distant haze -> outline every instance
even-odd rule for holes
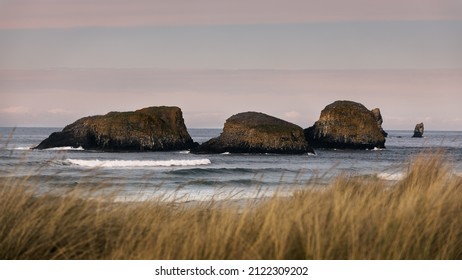
[[[233,114],[249,110],[264,112],[306,127],[313,125],[324,107],[335,100],[352,100],[362,103],[370,109],[380,107],[384,120],[383,128],[412,130],[417,122],[423,122],[428,130],[462,130],[462,20],[462,0],[392,0],[388,1],[344,0],[233,1],[209,0],[136,1],[106,0],[85,1],[33,0],[0,1],[0,126],[63,126],[83,116],[138,109],[149,106],[174,105],[181,107],[188,127],[222,127],[225,120]]]

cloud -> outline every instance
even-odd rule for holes
[[[289,111],[284,113],[283,114],[283,119],[290,122],[306,126],[308,124],[307,119],[307,117],[297,111]]]
[[[37,28],[62,28],[99,26],[101,27],[140,26],[193,25],[252,24],[265,24],[340,21],[409,20],[462,20],[462,2],[457,0],[394,0],[381,1],[359,0],[288,0],[284,1],[276,0],[238,0],[234,1],[224,0],[171,0],[167,1],[153,0],[97,0],[93,1],[83,0],[18,0],[0,3],[0,29]]]
[[[247,111],[259,111],[292,122],[305,128],[313,124],[324,107],[336,100],[353,100],[363,104],[369,109],[380,107],[386,129],[413,129],[416,123],[425,121],[430,129],[443,129],[460,130],[460,111],[462,83],[462,69],[434,70],[248,70],[173,70],[151,69],[51,69],[46,70],[0,70],[0,95],[3,99],[4,108],[0,109],[0,124],[7,126],[63,126],[85,116],[106,113],[110,111],[128,111],[150,106],[173,105],[181,107],[188,127],[222,127],[225,120],[234,114]],[[434,118],[426,122],[426,116]],[[20,115],[13,112],[25,113]]]
[[[13,107],[0,108],[0,113],[13,114],[24,114],[29,113],[29,108],[22,106],[11,106]]]
[[[291,112],[287,112],[283,114],[288,118],[292,118],[290,119],[297,118],[301,117],[301,114],[298,112],[294,111],[289,111]]]

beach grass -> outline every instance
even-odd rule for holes
[[[59,195],[38,192],[41,181],[31,181],[27,179],[0,179],[0,259],[254,259],[462,259],[462,179],[454,174],[449,160],[439,152],[429,156],[421,156],[410,161],[405,179],[394,182],[386,181],[373,177],[352,177],[345,175],[334,179],[326,186],[321,187],[311,186],[295,192],[289,197],[275,196],[269,199],[231,204],[211,200],[204,202],[189,204],[160,199],[143,202],[111,202],[111,195],[96,195],[87,189],[75,188]]]

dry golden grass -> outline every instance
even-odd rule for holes
[[[252,205],[237,207],[211,202],[194,205],[175,204],[161,201],[133,203],[110,203],[105,199],[88,199],[82,191],[72,191],[61,196],[46,194],[38,195],[26,185],[24,181],[3,179],[0,183],[0,259],[7,259],[462,259],[462,180],[452,174],[452,168],[440,154],[429,158],[420,157],[410,164],[407,177],[401,181],[393,183],[373,179],[341,177],[336,179],[325,189],[313,188],[297,192],[291,197],[276,197]]]

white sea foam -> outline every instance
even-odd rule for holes
[[[68,146],[70,147],[59,147],[49,148],[45,150],[52,151],[83,151],[84,149],[85,148],[81,147],[76,148],[72,147]]]
[[[224,152],[222,153],[220,154],[222,155],[230,155],[230,152]]]
[[[385,180],[396,181],[404,179],[406,174],[403,172],[390,173],[386,172],[381,172],[383,173],[378,173],[377,176],[380,179]]]
[[[33,148],[31,147],[16,147],[12,149],[16,150],[30,150]]]
[[[375,147],[372,149],[367,148],[364,150],[369,151],[381,151],[385,149],[381,148]]]
[[[83,167],[94,168],[133,168],[160,167],[183,166],[187,166],[208,165],[212,162],[208,159],[186,160],[163,160],[161,161],[145,160],[90,160],[70,159],[65,160],[71,164]]]
[[[198,189],[194,191],[183,189],[157,189],[156,191],[144,190],[141,192],[122,194],[114,198],[114,202],[129,202],[152,201],[158,200],[167,202],[186,203],[202,202],[211,200],[216,201],[221,201],[229,203],[239,203],[243,206],[251,200],[255,200],[255,201],[267,198],[274,197],[276,190],[274,189],[247,188],[245,189],[233,187],[229,188]],[[277,190],[278,196],[289,196],[293,194],[293,191],[285,190]]]

